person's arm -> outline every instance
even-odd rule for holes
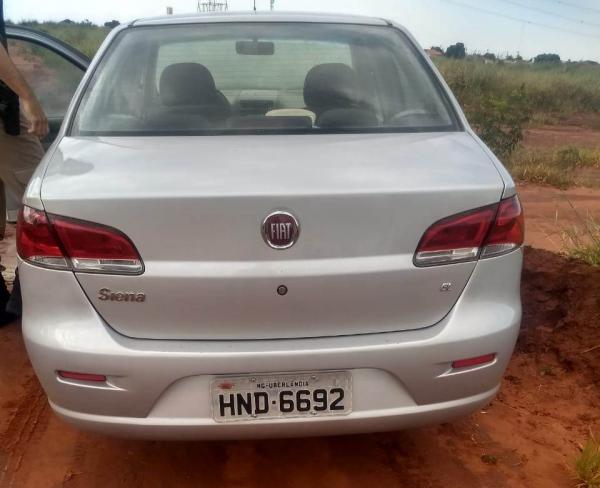
[[[0,79],[12,90],[17,94],[20,99],[21,109],[29,125],[29,133],[34,134],[39,137],[45,137],[49,130],[46,116],[40,104],[28,83],[11,60],[4,46],[0,43]]]

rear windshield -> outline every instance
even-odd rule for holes
[[[391,27],[298,23],[224,23],[130,28],[121,32],[112,43],[86,89],[72,126],[72,135],[179,135],[247,133],[373,132],[451,131],[459,129],[455,115],[442,88],[411,42],[399,31]]]

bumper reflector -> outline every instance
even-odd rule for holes
[[[471,367],[483,364],[490,363],[495,360],[496,354],[492,353],[494,354],[489,354],[477,357],[458,360],[452,362],[452,369],[458,369],[462,368]]]
[[[58,375],[62,378],[80,381],[97,382],[105,382],[107,378],[103,375],[82,373],[74,372],[62,371],[58,371]]]

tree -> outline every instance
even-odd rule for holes
[[[431,51],[434,51],[440,53],[442,55],[444,55],[444,50],[439,46],[432,46],[431,49]]]
[[[446,57],[458,59],[464,59],[466,56],[466,49],[464,44],[460,42],[455,44],[448,47],[445,53]]]
[[[484,59],[492,61],[496,61],[496,59],[497,59],[495,54],[488,52],[486,52],[483,56]]]
[[[106,22],[105,21],[104,26],[111,29],[116,27],[120,25],[120,22],[116,20],[111,20],[113,21]]]
[[[545,54],[540,54],[535,57],[534,60],[535,63],[560,63],[561,59],[559,55],[557,54],[547,53],[543,53]]]

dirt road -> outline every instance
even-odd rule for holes
[[[590,218],[600,223],[600,193],[599,189],[581,188],[573,188],[566,191],[550,187],[545,187],[533,185],[519,185],[518,190],[524,208],[526,220],[526,243],[534,247],[549,250],[555,252],[564,252],[570,243],[565,233],[574,231],[585,239],[585,231],[586,223]]]
[[[236,487],[370,487],[568,487],[574,484],[569,466],[591,429],[600,433],[600,375],[600,271],[541,249],[527,249],[523,290],[525,312],[519,344],[504,379],[502,391],[490,407],[458,422],[411,431],[346,437],[247,442],[189,443],[143,442],[111,439],[78,431],[62,423],[51,412],[27,360],[17,323],[0,330],[0,487],[161,487],[165,486]],[[524,192],[525,208],[533,214],[551,214],[551,207],[536,201],[537,188],[529,188]],[[592,207],[600,196],[591,195]]]

